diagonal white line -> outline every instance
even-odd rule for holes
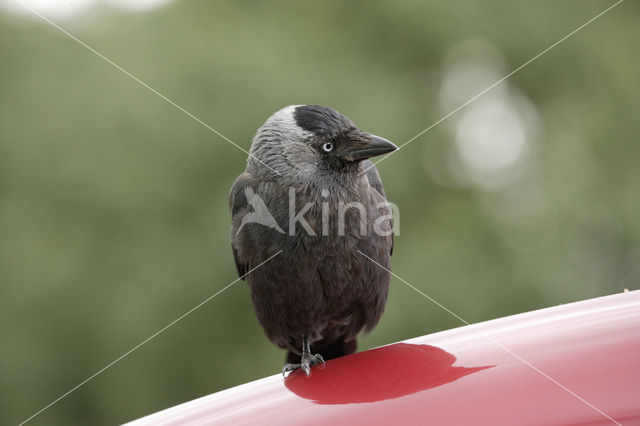
[[[456,113],[489,91],[548,52],[575,34],[589,25],[624,1],[625,0],[618,0],[617,2],[589,20],[542,51],[500,79],[453,110],[437,121],[432,124],[398,147],[398,149],[387,155],[375,162],[362,172],[360,174],[366,173],[369,168],[373,167],[386,159],[407,145]]]
[[[167,102],[217,135],[262,164],[277,174],[281,176],[281,173],[274,169],[255,157],[249,152],[209,125],[158,91],[141,80],[131,73],[73,35],[52,21],[32,7],[21,0],[14,0],[18,3],[61,32],[105,61],[113,66],[127,76],[131,78],[141,85]]]
[[[180,316],[166,325],[156,332],[142,341],[120,356],[63,394],[20,423],[19,426],[25,424],[79,388],[121,360],[151,340],[175,324],[230,287],[254,271],[262,266],[281,253],[282,253],[282,249],[250,270],[246,273],[190,309]]]
[[[617,425],[622,426],[621,424],[612,418],[592,404],[578,395],[570,389],[565,386],[538,368],[515,353],[507,347],[494,339],[488,336],[485,337],[492,342],[497,345],[517,359],[524,363],[535,371],[543,376],[563,389],[584,403],[602,415],[608,418],[612,422]]]
[[[484,336],[489,340],[500,347],[513,356],[531,368],[575,397],[617,425],[622,426],[621,424],[612,418],[592,404],[584,399],[574,392],[556,380],[516,354],[504,345],[489,336]],[[471,325],[471,324],[420,290],[390,270],[362,252],[363,251],[358,250],[359,253],[369,260],[395,277],[414,290],[452,315],[462,322],[467,325]]]

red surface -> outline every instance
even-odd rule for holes
[[[327,362],[325,366],[314,366],[309,377],[297,371],[285,378],[277,375],[223,391],[142,418],[131,424],[350,424],[519,425],[604,425],[609,424],[640,425],[640,290],[541,310],[459,328],[359,353]]]

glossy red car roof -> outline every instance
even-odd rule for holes
[[[350,424],[519,425],[604,425],[609,424],[640,425],[640,290],[555,307],[472,325],[421,337],[336,359],[312,368],[311,377],[295,371],[285,379],[279,374],[197,399],[137,420],[134,425],[161,424],[303,424],[307,425]]]

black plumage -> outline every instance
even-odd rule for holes
[[[391,142],[360,130],[347,118],[333,109],[316,106],[291,106],[277,112],[259,129],[253,141],[246,171],[238,177],[230,191],[230,204],[232,220],[231,241],[238,274],[248,282],[256,315],[270,341],[289,352],[283,372],[300,367],[308,374],[309,366],[322,360],[316,352],[328,359],[354,352],[356,335],[362,330],[369,331],[378,323],[386,302],[390,278],[389,272],[393,241],[391,213],[378,172],[367,158],[397,149]],[[257,269],[251,270],[274,255],[272,259]],[[384,269],[364,257],[377,261]],[[294,220],[300,211],[302,220]]]

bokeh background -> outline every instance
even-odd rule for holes
[[[237,277],[229,244],[228,188],[245,166],[246,155],[12,0],[0,0],[0,424],[17,424]],[[391,264],[396,273],[471,323],[640,287],[640,167],[639,4],[628,0],[417,139],[379,165],[389,198],[400,207],[400,230]],[[403,143],[609,6],[608,0],[516,1],[283,2],[179,0],[31,0],[33,7],[246,149],[257,127],[273,112],[288,104],[314,103],[334,107],[371,132]],[[31,424],[112,424],[129,420],[216,391],[279,372],[285,355],[267,341],[253,313],[246,283],[241,281],[35,418]],[[360,341],[363,349],[462,325],[459,321],[394,278],[386,311],[377,329]]]

